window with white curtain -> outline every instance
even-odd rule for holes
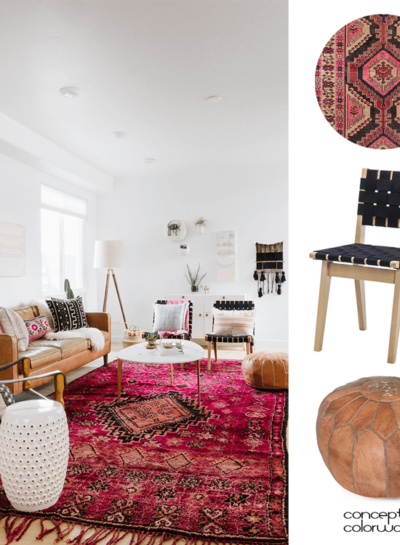
[[[41,189],[41,241],[42,263],[42,289],[45,294],[56,294],[64,291],[64,280],[68,279],[73,290],[80,292],[84,289],[84,267],[83,263],[85,222],[87,217],[87,201],[51,187],[42,184]]]

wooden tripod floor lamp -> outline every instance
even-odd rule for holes
[[[110,276],[112,276],[115,286],[123,318],[123,322],[112,322],[115,323],[124,323],[127,330],[128,328],[127,322],[126,320],[114,270],[116,268],[126,267],[123,241],[115,240],[110,240],[106,241],[95,241],[94,268],[107,268],[105,292],[103,307],[103,312],[107,311],[106,310]]]

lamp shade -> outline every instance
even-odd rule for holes
[[[126,266],[124,247],[123,241],[117,240],[110,240],[106,241],[95,241],[94,266],[96,268],[120,268]]]

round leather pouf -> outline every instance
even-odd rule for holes
[[[249,386],[260,389],[288,389],[288,355],[285,353],[276,353],[258,352],[246,356],[242,363],[242,370],[245,381]]]
[[[352,382],[333,391],[321,402],[317,422],[317,436],[319,449],[326,465],[338,483],[347,490],[362,496],[378,498],[400,498],[400,377],[368,377]]]

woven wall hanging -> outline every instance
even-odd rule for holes
[[[370,15],[353,21],[336,32],[324,47],[316,68],[316,92],[318,101],[323,114],[330,125],[347,140],[364,147],[376,149],[390,149],[400,147],[400,17],[392,15]]]
[[[276,293],[280,296],[282,284],[286,281],[285,274],[283,270],[283,242],[272,244],[262,244],[256,243],[256,268],[253,277],[257,282],[258,297],[261,297],[266,294]]]

